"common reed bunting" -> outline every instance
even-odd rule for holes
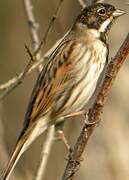
[[[64,37],[62,41],[54,51],[51,55],[49,59],[46,63],[38,78],[30,99],[29,105],[25,117],[25,122],[24,127],[15,147],[14,151],[8,164],[3,175],[1,180],[7,180],[10,176],[11,173],[20,157],[23,153],[38,136],[46,130],[49,126],[53,124],[57,124],[67,115],[81,111],[87,103],[93,94],[96,88],[97,83],[100,76],[103,71],[107,61],[108,55],[108,46],[106,42],[106,37],[107,31],[112,24],[115,19],[125,13],[124,11],[117,9],[113,6],[109,4],[103,3],[98,3],[85,8],[80,14],[73,25],[68,34]]]

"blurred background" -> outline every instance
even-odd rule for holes
[[[86,151],[83,155],[83,161],[80,169],[74,179],[89,180],[122,180],[120,179],[129,180],[129,100],[129,61],[127,60],[121,70],[109,95],[108,101],[104,109],[104,111],[100,125],[96,128],[87,146]],[[31,48],[31,42],[22,1],[12,0],[0,1],[0,85],[22,71],[26,65],[29,59],[24,46],[25,42]],[[25,112],[32,89],[37,76],[37,72],[33,72],[27,77],[23,83],[19,86],[2,101],[0,103],[0,174],[3,171],[12,152],[18,137],[21,131]],[[62,5],[56,22],[51,33],[50,34],[46,46],[42,49],[44,53],[67,31],[74,21],[77,15],[80,11],[80,7],[77,0],[64,0]],[[43,143],[45,136],[41,135],[33,144],[21,158],[16,167],[10,179],[13,180],[24,180],[22,179],[32,180],[40,157],[41,145]],[[62,142],[55,140],[47,167],[45,180],[54,180],[61,179],[65,167],[67,162],[65,159],[67,157],[68,153]],[[43,0],[33,0],[34,6],[34,11],[37,22],[40,24],[39,31],[40,40],[42,38],[47,28],[49,22],[57,5],[58,0],[51,0],[47,1]],[[118,20],[110,31],[109,36],[110,58],[114,56],[123,41],[129,30],[129,15],[125,15]],[[84,122],[80,120],[76,120],[72,121],[70,120],[66,122],[65,129],[65,133],[70,144],[73,145],[78,137],[80,130]],[[128,12],[129,8],[126,3],[129,1],[125,0],[111,0],[113,1],[106,1]]]

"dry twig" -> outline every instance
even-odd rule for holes
[[[102,111],[106,102],[108,94],[117,75],[120,69],[126,58],[129,53],[129,34],[128,34],[125,40],[120,48],[117,53],[115,57],[111,61],[108,66],[106,71],[106,75],[103,83],[101,87],[97,97],[92,107],[89,111],[88,116],[88,118],[79,136],[75,145],[72,153],[70,153],[68,162],[63,176],[62,180],[72,180],[74,176],[74,175],[78,169],[81,162],[81,158],[82,154],[83,153],[89,139],[95,128],[95,122],[96,122],[100,121],[100,117],[102,113]]]
[[[0,96],[0,100],[1,100],[7,95],[14,89],[19,85],[17,84],[21,84],[23,79],[25,78],[28,73],[32,70],[32,65],[34,62],[33,56],[32,56],[30,51],[28,47],[26,46],[24,47],[27,49],[27,53],[29,54],[30,59],[27,65],[22,73],[18,75],[14,78],[8,81],[7,83],[0,85],[0,91],[4,91],[3,92]]]
[[[14,89],[20,84],[21,84],[23,80],[33,69],[38,68],[39,73],[40,72],[42,68],[41,61],[42,63],[44,59],[41,56],[41,52],[39,51],[36,55],[36,59],[40,62],[35,62],[32,66],[32,62],[33,56],[29,50],[28,48],[28,51],[27,51],[31,58],[28,64],[25,68],[25,70],[21,73],[4,84],[0,85],[0,91],[2,92],[0,96],[0,100],[1,100],[5,97]],[[31,1],[32,0],[23,0],[24,7],[28,23],[31,36],[32,44],[34,52],[39,46],[39,40],[37,32],[38,23],[37,25],[32,9],[33,11],[33,7]]]
[[[26,18],[28,23],[29,30],[31,37],[32,43],[32,47],[33,51],[36,51],[38,48],[40,43],[38,35],[38,30],[39,24],[36,22],[35,17],[33,12],[33,8],[31,0],[23,0],[24,8],[26,14]],[[39,49],[38,53],[36,54],[36,58],[37,60],[41,59],[41,52],[40,50],[42,49]],[[42,66],[41,64],[37,67],[38,71],[39,73],[42,69]]]
[[[34,179],[38,180],[42,180],[45,174],[46,167],[48,160],[50,152],[50,151],[52,147],[53,138],[55,134],[55,126],[53,125],[49,127],[48,130],[47,136],[44,144],[43,145],[41,154],[41,158],[39,163],[38,165],[38,169],[37,167],[38,171],[37,170],[36,175]]]
[[[47,51],[49,52],[46,52],[44,56],[38,61],[34,61],[34,62],[28,70],[29,71],[24,72],[24,71],[22,72],[18,75],[11,79],[5,83],[0,85],[0,92],[1,92],[0,96],[0,100],[2,100],[19,85],[23,82],[24,78],[33,71],[42,63],[49,58],[49,57],[52,53],[57,47],[60,43],[65,37],[69,32],[69,30],[65,35],[54,44],[52,48]],[[32,55],[34,59],[34,57],[32,54],[31,57]],[[25,69],[27,69],[26,67]],[[23,75],[24,73],[24,77]]]
[[[1,100],[9,94],[13,90],[19,85],[23,82],[24,78],[30,73],[37,68],[39,72],[42,68],[41,62],[42,64],[46,58],[47,59],[48,59],[50,55],[66,35],[67,33],[65,34],[63,38],[59,39],[47,53],[42,57],[41,56],[41,52],[39,52],[44,42],[44,38],[46,42],[46,40],[48,35],[51,28],[54,23],[55,19],[54,17],[56,17],[59,10],[63,1],[64,0],[60,0],[59,2],[52,18],[49,25],[44,37],[41,43],[39,43],[39,40],[37,32],[37,28],[38,24],[37,25],[32,9],[33,11],[33,7],[31,1],[32,0],[23,0],[24,4],[24,8],[26,13],[27,20],[29,25],[30,31],[33,47],[34,52],[33,56],[37,61],[38,59],[37,63],[36,61],[28,68],[28,65],[27,66],[25,69],[28,69],[29,70],[21,72],[20,74],[11,79],[5,83],[0,85],[0,92],[1,92],[0,96],[0,100]],[[36,59],[35,57],[36,55]]]
[[[34,64],[32,66],[31,63],[32,61],[30,60],[28,64],[25,68],[25,70],[18,75],[11,79],[7,82],[1,85],[0,84],[0,89],[1,93],[0,96],[0,100],[4,100],[2,99],[4,98],[11,92],[19,85],[21,84],[26,76],[35,69],[42,63],[44,59],[42,58],[40,61],[32,63]]]

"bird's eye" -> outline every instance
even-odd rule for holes
[[[98,9],[97,13],[100,15],[105,15],[106,11],[104,8],[99,8],[101,9]]]

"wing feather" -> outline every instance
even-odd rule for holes
[[[29,125],[29,124],[38,119],[39,117],[44,115],[51,109],[55,102],[54,99],[57,94],[61,94],[68,85],[70,83],[68,82],[73,80],[75,75],[72,74],[73,65],[70,61],[69,63],[69,57],[72,56],[73,51],[76,44],[74,41],[70,40],[69,41],[67,37],[67,41],[64,40],[59,46],[53,54],[49,60],[44,67],[38,78],[32,93],[28,107],[25,117],[24,131]]]

